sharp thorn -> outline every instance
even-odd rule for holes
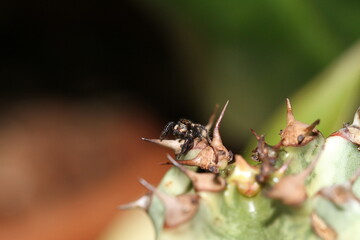
[[[320,123],[320,119],[318,119],[315,121],[310,125],[306,128],[306,131],[308,135],[312,133],[313,129],[315,129],[316,126]]]
[[[254,129],[250,128],[250,130],[254,136],[255,136],[258,141],[260,140],[260,136],[258,135]]]
[[[219,131],[220,124],[221,122],[227,107],[229,102],[229,100],[228,100],[225,105],[217,121],[213,131],[213,141],[217,141],[221,142],[221,139]]]
[[[290,98],[286,98],[287,110],[287,122],[288,124],[293,121],[295,120],[292,109],[291,103],[289,99]]]
[[[150,191],[153,192],[157,192],[157,189],[152,185],[145,180],[146,179],[140,178],[139,181],[142,185]]]
[[[182,168],[182,165],[177,162],[170,154],[167,154],[167,157],[170,162],[175,166],[179,168]]]
[[[139,208],[147,210],[150,204],[151,198],[151,193],[147,193],[147,194],[132,202],[118,206],[117,209],[122,210],[126,210],[130,209]]]

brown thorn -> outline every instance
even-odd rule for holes
[[[132,202],[118,206],[117,208],[120,210],[126,210],[130,209],[139,208],[146,210],[149,208],[151,201],[151,192],[148,193],[136,200]]]
[[[172,157],[170,154],[167,154],[167,157],[170,162],[168,162],[168,164],[172,163],[174,166],[178,168],[185,173],[187,173],[189,170],[180,164],[173,158]]]
[[[228,100],[225,105],[217,121],[213,131],[213,142],[217,144],[222,144],[222,143],[219,130],[220,124],[221,122],[227,107],[229,102],[229,100]]]
[[[217,111],[218,111],[219,106],[220,105],[216,104],[212,114],[209,119],[208,123],[205,127],[206,130],[209,131],[210,131],[210,130],[212,127],[214,123]]]
[[[260,145],[261,149],[258,149],[263,152],[265,151],[265,139],[264,135],[261,135],[259,141],[259,147]]]
[[[157,195],[158,191],[153,185],[152,185],[145,180],[146,179],[140,178],[139,181],[142,185],[150,191],[156,193]]]
[[[315,121],[305,129],[306,134],[309,135],[312,133],[313,129],[315,129],[316,126],[320,123],[320,119],[318,119]]]
[[[250,130],[254,136],[255,136],[258,141],[260,140],[260,136],[258,135],[254,129],[250,128]]]
[[[181,150],[181,143],[179,141],[175,140],[171,140],[163,139],[165,140],[156,139],[140,138],[144,141],[145,141],[157,144],[161,146],[169,148],[173,150],[174,150],[175,154],[180,154]]]
[[[286,98],[287,110],[287,124],[291,123],[291,122],[295,121],[295,119],[293,113],[291,104],[289,98]]]

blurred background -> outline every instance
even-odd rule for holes
[[[249,128],[260,129],[278,106],[326,69],[355,44],[360,36],[360,1],[351,0],[338,2],[299,0],[248,1],[244,0],[220,1],[111,0],[107,1],[19,1],[1,0],[0,8],[0,239],[15,240],[85,240],[100,239],[114,218],[122,214],[116,210],[116,206],[139,197],[145,191],[136,181],[141,176],[155,185],[168,168],[157,164],[165,159],[166,150],[140,141],[140,137],[157,138],[166,122],[186,118],[205,124],[216,103],[223,105],[229,98],[230,104],[222,125],[223,142],[235,153],[243,153],[250,136]],[[350,114],[339,121],[350,120]],[[353,68],[360,69],[360,61]]]

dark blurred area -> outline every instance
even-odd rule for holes
[[[169,87],[169,82],[179,82],[183,77],[180,69],[173,58],[164,29],[153,21],[147,12],[130,1],[25,1],[21,2],[13,1],[2,1],[0,6],[1,12],[0,34],[1,52],[0,58],[1,62],[0,76],[2,80],[1,98],[6,106],[12,100],[40,98],[57,98],[73,100],[108,98],[112,97],[121,98],[121,102],[146,102],[149,107],[161,106],[161,113],[171,112],[172,104],[176,104],[185,113],[187,101],[182,102]],[[187,83],[183,81],[181,86],[185,91]]]
[[[0,6],[0,239],[15,240],[55,240],[59,239],[80,240],[97,239],[115,215],[117,205],[138,197],[145,190],[136,182],[140,176],[155,184],[168,167],[158,166],[168,151],[140,141],[140,137],[157,138],[165,123],[182,117],[190,118],[196,122],[205,123],[216,103],[223,104],[230,98],[230,105],[222,125],[224,143],[236,153],[240,152],[250,134],[249,127],[258,128],[277,105],[321,71],[359,38],[360,2],[330,3],[326,1],[271,1],[260,3],[252,1],[131,1],[16,1],[2,0]]]

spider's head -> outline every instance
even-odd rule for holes
[[[185,134],[188,130],[188,129],[187,125],[179,121],[174,127],[174,132],[177,132],[181,134]]]

